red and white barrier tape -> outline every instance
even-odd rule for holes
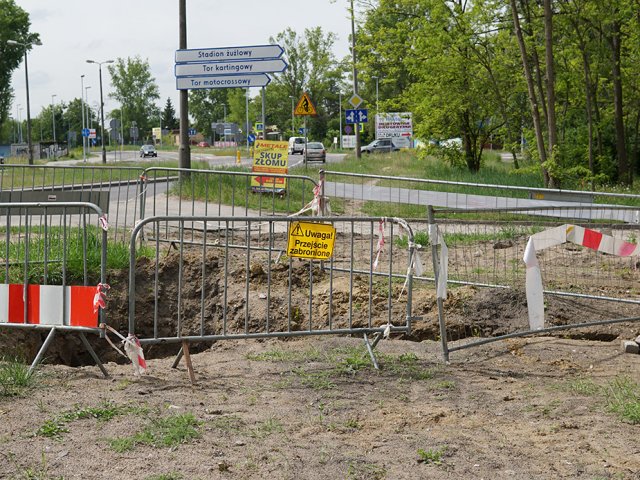
[[[526,289],[530,327],[532,330],[544,328],[544,305],[542,279],[536,253],[544,249],[569,242],[610,255],[625,257],[640,255],[640,245],[622,240],[595,230],[569,224],[560,226],[536,233],[529,238],[523,258],[526,268]]]
[[[106,294],[111,287],[107,284],[99,283],[96,288],[94,297],[93,302],[94,313],[98,312],[100,308],[105,309],[106,307]]]
[[[99,326],[105,330],[105,338],[110,345],[120,354],[131,361],[134,369],[134,375],[139,376],[147,372],[147,366],[142,347],[137,337],[130,332],[126,338],[116,330],[108,325],[102,324]],[[106,333],[107,330],[109,330],[121,339],[121,343],[124,347],[125,353],[113,343]]]
[[[108,226],[107,214],[105,213],[98,219],[99,225],[104,231],[108,231],[109,225]]]
[[[321,180],[313,189],[314,198],[306,205],[302,209],[297,212],[288,216],[293,217],[298,216],[311,210],[313,216],[320,216],[323,212],[323,206],[324,208],[324,215],[330,215],[331,212],[330,207],[329,198],[321,196],[322,191],[322,187],[323,181]]]
[[[379,223],[378,230],[378,235],[377,250],[374,262],[373,263],[373,270],[376,270],[379,262],[380,255],[383,249],[385,242],[384,234],[384,230],[386,223],[386,219],[382,218]]]

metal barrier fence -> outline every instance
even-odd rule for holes
[[[315,181],[309,177],[297,175],[265,174],[257,175],[251,172],[241,171],[193,170],[174,168],[153,167],[145,170],[143,176],[145,184],[140,220],[150,216],[202,216],[241,217],[275,215],[285,216],[301,211],[313,198],[313,191],[317,185]],[[167,224],[166,230],[156,232],[164,240],[174,241],[173,233]],[[269,188],[276,180],[285,177],[287,184],[285,189]],[[190,226],[196,231],[198,226]],[[190,237],[195,238],[193,232]],[[254,180],[259,177],[259,182]]]
[[[366,334],[388,332],[410,332],[412,320],[412,285],[413,271],[409,266],[418,259],[411,227],[401,219],[315,217],[312,225],[329,224],[336,228],[334,254],[327,260],[309,260],[287,256],[287,243],[300,219],[265,217],[189,217],[170,216],[145,218],[133,230],[130,246],[129,313],[129,331],[139,336],[142,344],[174,343],[209,342],[225,339],[282,337],[330,334],[362,334],[373,358]],[[155,258],[150,262],[136,265],[136,246],[144,230],[146,238],[155,238]],[[158,232],[168,228],[178,231],[177,241],[163,253]],[[191,238],[191,224],[201,224],[195,243]],[[168,278],[177,279],[177,286],[169,286]]]
[[[530,235],[567,224],[585,227],[607,235],[619,242],[637,243],[640,225],[623,223],[608,218],[610,207],[576,207],[458,210],[430,208],[430,223],[436,225],[448,248],[448,285],[453,286],[473,286],[524,292],[526,267],[523,258]],[[603,301],[640,305],[640,274],[637,256],[629,257],[613,255],[572,243],[563,243],[538,251],[537,258],[543,280],[544,294],[579,299],[586,302]],[[441,331],[445,359],[449,352],[506,338],[565,329],[639,320],[635,317],[618,317],[612,312],[607,319],[590,317],[593,312],[586,306],[580,318],[552,318],[547,329],[532,331],[524,323],[518,331],[489,338],[477,339],[463,345],[448,347],[447,342],[473,336],[483,337],[482,330],[469,327],[464,332],[450,326]],[[438,275],[437,267],[427,265],[425,276],[414,280],[433,279]],[[414,231],[416,241],[421,244],[427,232]],[[616,207],[621,212],[634,212],[634,207]],[[441,318],[441,327],[446,322]],[[592,218],[585,223],[584,218]]]
[[[107,231],[101,224],[104,212],[96,205],[85,202],[67,202],[47,203],[25,202],[21,203],[0,203],[0,249],[4,262],[0,264],[0,328],[16,328],[38,330],[49,330],[49,334],[37,354],[31,369],[39,363],[57,331],[73,332],[78,334],[84,346],[106,376],[106,371],[85,337],[85,333],[101,334],[100,323],[104,322],[103,311],[96,312],[93,305],[96,293],[105,283],[107,260]]]
[[[633,223],[640,223],[640,195],[629,194],[536,188],[520,186],[496,185],[414,178],[350,173],[346,172],[323,171],[323,194],[333,198],[341,198],[351,203],[343,208],[351,214],[363,213],[370,216],[374,210],[382,215],[399,216],[408,220],[424,218],[427,206],[457,209],[470,209],[491,208],[495,209],[516,208],[540,208],[560,206],[587,206],[595,204],[606,204],[611,206],[607,213],[609,219]],[[635,206],[635,209],[617,209],[620,204],[626,206]],[[591,210],[585,209],[581,213],[588,214]]]
[[[88,202],[96,204],[108,215],[110,227],[109,234],[112,241],[128,244],[131,230],[138,221],[148,216],[165,215],[225,215],[238,216],[289,215],[302,209],[313,197],[313,192],[316,182],[309,177],[293,175],[262,174],[258,177],[250,172],[226,170],[200,170],[156,167],[146,168],[103,165],[58,166],[2,165],[0,169],[0,202]],[[268,188],[273,178],[287,178],[287,190]],[[252,179],[257,179],[253,183],[262,184],[263,188],[252,186]]]
[[[127,243],[129,238],[127,227],[131,228],[141,215],[140,208],[141,176],[145,170],[137,167],[83,165],[79,166],[55,165],[0,165],[0,201],[11,202],[88,202],[99,206],[101,211],[108,214],[110,226],[110,235],[112,240]]]

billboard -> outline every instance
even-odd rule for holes
[[[279,192],[285,190],[287,186],[286,177],[263,176],[264,173],[273,174],[281,174],[286,175],[288,172],[288,147],[289,145],[287,141],[278,141],[256,140],[254,147],[252,173],[256,175],[251,177],[251,186],[253,191],[262,192],[274,191]]]
[[[412,121],[412,112],[396,112],[394,113],[380,113],[376,115],[376,139],[381,138],[392,138],[397,146],[401,148],[410,148],[412,145],[413,132]]]

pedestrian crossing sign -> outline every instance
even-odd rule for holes
[[[297,116],[303,116],[307,115],[312,116],[316,116],[317,112],[308,94],[304,92],[301,97],[295,108],[294,113]]]

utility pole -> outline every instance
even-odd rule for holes
[[[189,127],[188,108],[188,90],[180,90],[180,135],[179,158],[179,167],[187,169],[191,168],[189,138],[188,131]],[[186,6],[186,0],[179,0],[179,49],[187,49],[187,44]]]
[[[85,91],[84,86],[84,79],[85,75],[81,75],[81,99],[82,121],[82,136],[83,158],[84,163],[87,161],[86,152],[86,144],[84,132],[85,128],[86,128],[85,123],[85,116],[84,95]]]
[[[352,51],[353,73],[353,92],[356,96],[358,93],[357,70],[356,63],[356,51],[355,47],[356,43],[355,36],[355,19],[354,4],[353,0],[350,0],[351,25],[352,35]],[[355,130],[355,150],[356,158],[359,159],[361,158],[360,144],[360,139],[359,124],[354,124]]]

